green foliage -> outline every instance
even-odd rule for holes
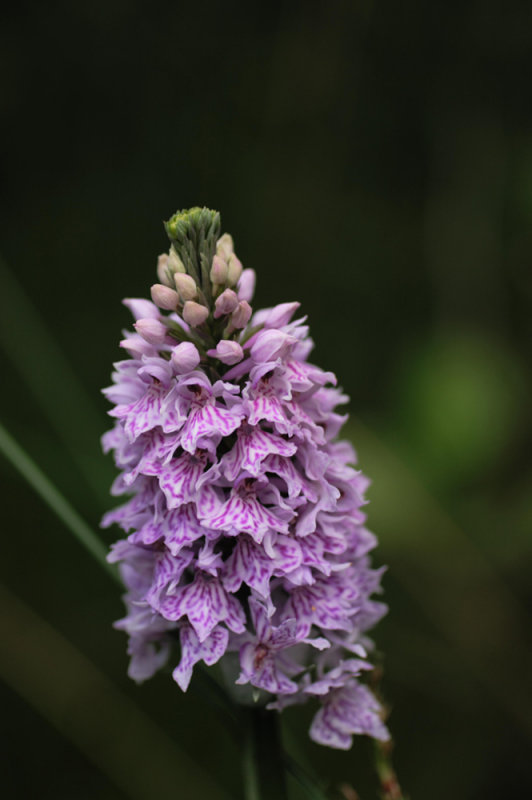
[[[525,395],[524,377],[520,364],[498,343],[455,330],[452,334],[427,343],[420,352],[411,356],[402,374],[394,420],[405,451],[420,466],[433,487],[455,488],[494,467],[498,459],[502,459],[518,434],[525,412]]]

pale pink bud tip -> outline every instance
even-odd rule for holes
[[[190,300],[185,303],[183,310],[183,319],[192,327],[197,327],[205,322],[209,314],[209,310],[205,307],[196,302]]]
[[[162,254],[158,256],[157,271],[157,275],[159,280],[161,284],[168,286],[170,279],[168,265],[168,254]]]
[[[226,261],[233,252],[233,240],[230,234],[225,233],[218,239],[217,244],[217,255],[221,258]]]
[[[255,289],[256,275],[254,269],[244,269],[237,286],[237,293],[240,300],[251,301]]]
[[[227,289],[216,299],[215,306],[214,317],[217,318],[233,312],[238,306],[239,302],[236,294],[232,289]]]
[[[227,279],[227,264],[219,255],[215,255],[213,259],[212,266],[210,274],[210,278],[213,284],[218,285],[222,285],[226,283]]]
[[[238,282],[241,276],[243,269],[242,264],[235,254],[231,253],[227,261],[228,266],[227,273],[227,281],[230,286],[235,286]]]
[[[295,338],[279,330],[263,330],[257,334],[255,341],[251,348],[251,356],[253,360],[258,363],[263,363],[273,361],[286,355],[289,351],[292,345],[296,342]]]
[[[233,313],[231,319],[231,324],[233,328],[240,329],[246,326],[252,314],[252,308],[246,300],[240,302],[238,308]]]
[[[151,344],[157,345],[163,343],[167,333],[167,329],[165,325],[159,321],[151,318],[144,318],[138,320],[134,325],[135,329],[144,340]]]
[[[221,340],[217,345],[216,349],[207,350],[207,354],[218,359],[223,363],[229,365],[234,365],[243,359],[244,353],[240,344],[231,340]]]
[[[181,298],[184,302],[188,300],[194,300],[197,296],[197,287],[193,278],[189,275],[180,273],[176,273],[174,277],[176,288]]]
[[[159,308],[172,311],[176,309],[179,299],[177,292],[167,286],[160,284],[154,284],[151,288],[151,296],[153,301]]]
[[[176,272],[181,273],[185,273],[186,271],[185,267],[182,261],[175,250],[172,245],[169,252],[167,264],[168,268],[172,274]]]
[[[193,370],[200,363],[200,356],[196,347],[191,342],[182,342],[172,349],[171,361],[177,372],[181,374]]]

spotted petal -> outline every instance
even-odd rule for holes
[[[197,572],[192,583],[176,588],[173,593],[162,597],[157,606],[157,610],[168,620],[179,620],[185,615],[194,629],[200,642],[204,641],[218,623],[226,620],[229,627],[237,633],[243,632],[245,619],[243,611],[236,600],[227,595],[221,583],[218,579],[205,576],[202,572]]]
[[[208,439],[214,439],[216,443],[223,437],[229,436],[239,427],[242,417],[241,413],[228,410],[209,402],[202,406],[197,406],[192,408],[182,431],[181,446],[190,453],[194,453],[198,447],[207,445]]]
[[[267,597],[269,593],[269,583],[274,564],[261,547],[256,544],[249,536],[242,534],[237,539],[237,543],[230,557],[226,562],[223,577],[223,582],[226,589],[232,593],[237,592],[243,582],[256,591],[263,597]]]
[[[166,390],[162,384],[156,383],[152,383],[139,400],[127,406],[118,406],[110,414],[119,418],[125,418],[124,430],[130,441],[134,441],[137,437],[146,432],[161,424],[162,420],[161,406]]]
[[[214,530],[225,530],[231,535],[237,535],[242,532],[249,533],[259,545],[268,530],[287,532],[288,528],[286,521],[280,519],[258,501],[254,494],[247,494],[243,496],[234,492],[215,516],[206,519],[204,523]]]
[[[381,708],[377,700],[366,687],[353,680],[342,688],[334,690],[327,696],[324,705],[315,716],[310,729],[310,736],[314,741],[339,749],[348,749],[352,746],[352,734],[366,734],[374,738],[385,741],[389,739],[389,734],[380,717]]]
[[[194,457],[187,453],[182,456],[173,460],[161,468],[159,475],[159,484],[166,498],[169,510],[180,505],[191,501],[196,497],[198,479],[203,472],[206,462],[206,454],[201,454]]]
[[[172,674],[174,679],[183,691],[186,691],[191,679],[194,665],[199,661],[203,661],[208,665],[213,665],[223,656],[227,647],[229,635],[227,629],[218,625],[204,641],[200,642],[195,631],[190,625],[185,623],[180,627],[181,661]]]
[[[241,674],[235,683],[240,684],[250,683],[254,686],[274,694],[292,694],[298,691],[298,685],[288,678],[277,665],[275,653],[266,649],[255,648],[251,643],[245,643],[240,651]]]
[[[270,455],[290,457],[296,452],[297,448],[295,444],[277,435],[266,432],[257,427],[246,426],[243,430],[239,431],[237,441],[230,452],[225,455],[222,460],[222,470],[228,480],[234,481],[242,470],[256,477],[259,475],[263,461]]]

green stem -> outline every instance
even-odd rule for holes
[[[385,742],[375,741],[375,765],[380,784],[381,800],[407,800],[400,787],[397,776],[391,761],[392,742]]]
[[[10,270],[0,255],[0,345],[33,396],[44,415],[92,490],[100,506],[105,502],[108,494],[103,487],[111,477],[110,467],[102,463],[99,470],[95,470],[93,464],[93,444],[99,440],[103,424],[102,419],[80,383],[78,374],[64,356],[40,315],[18,281],[14,271]],[[107,476],[102,481],[102,468]],[[83,425],[78,424],[83,418]]]
[[[278,714],[262,708],[254,708],[249,711],[249,727],[244,745],[244,775],[246,800],[287,800],[285,779],[284,758],[280,738]]]
[[[391,756],[394,744],[392,739],[386,741],[374,740],[375,769],[379,780],[381,800],[407,800],[407,798],[403,793],[398,780],[397,775],[393,766]],[[373,691],[375,695],[381,704],[383,721],[385,721],[390,712],[384,701],[381,690],[381,683],[383,675],[383,670],[382,665],[377,665],[371,674],[371,683]],[[377,661],[379,656],[376,653]]]
[[[245,800],[261,800],[259,792],[258,775],[257,776],[254,742],[253,737],[249,730],[243,743],[243,778],[244,784]]]

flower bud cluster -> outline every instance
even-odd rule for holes
[[[214,286],[223,287],[235,287],[240,279],[243,269],[241,262],[235,254],[232,237],[226,233],[218,240],[217,244],[216,253],[214,257],[210,275],[211,280]]]
[[[116,426],[103,437],[104,451],[113,451],[120,472],[111,493],[131,495],[129,500],[106,515],[102,525],[118,524],[127,534],[111,548],[110,561],[118,563],[126,588],[127,615],[115,625],[129,635],[130,674],[137,682],[147,679],[171,659],[175,681],[185,692],[198,661],[210,665],[220,661],[227,679],[243,702],[260,702],[275,710],[314,699],[320,703],[309,733],[315,741],[337,748],[349,748],[353,734],[363,733],[383,740],[388,737],[378,702],[365,683],[372,643],[366,634],[387,610],[371,596],[380,589],[381,569],[372,569],[369,553],[377,541],[364,525],[366,478],[353,467],[357,459],[350,444],[336,437],[346,418],[335,410],[348,399],[335,387],[336,377],[307,362],[312,345],[304,318],[292,319],[300,304],[287,303],[252,313],[254,272],[243,269],[227,233],[211,244],[188,227],[183,211],[168,225],[182,251],[158,260],[159,283],[152,287],[152,303],[142,299],[124,301],[137,321],[121,344],[130,356],[114,365],[113,384],[105,390]],[[202,210],[193,211],[206,230],[216,230]]]
[[[214,298],[213,319],[226,318],[228,336],[244,328],[249,322],[252,312],[249,303],[254,291],[255,278],[253,270],[244,270],[241,262],[235,254],[232,237],[225,232],[216,242],[216,248],[209,274],[210,282],[209,296]],[[205,293],[201,291],[192,275],[188,274],[183,263],[172,244],[169,254],[161,254],[158,259],[157,272],[160,282],[151,287],[152,301],[159,309],[181,313],[183,319],[191,328],[201,327],[207,320],[211,311],[206,300]]]
[[[157,273],[160,283],[168,287],[173,288],[175,275],[179,273],[185,273],[186,270],[184,265],[173,246],[171,246],[168,254],[161,254],[158,258]]]

